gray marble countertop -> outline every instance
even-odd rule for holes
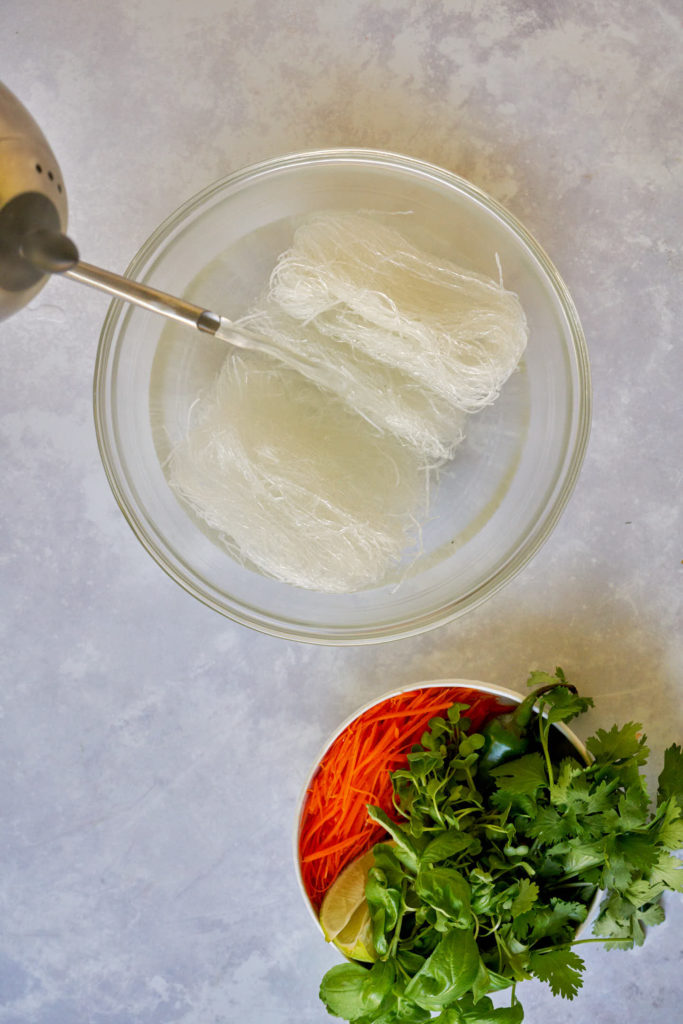
[[[546,248],[572,292],[587,336],[594,386],[593,430],[581,478],[557,529],[528,567],[487,603],[452,624],[415,638],[377,646],[334,649],[293,643],[248,631],[205,608],[165,576],[134,539],[111,495],[99,460],[92,420],[92,372],[106,298],[66,280],[52,280],[27,309],[0,325],[2,467],[2,688],[0,692],[0,1024],[220,1024],[233,1021],[314,1023],[329,1019],[317,996],[320,976],[337,957],[320,939],[298,892],[292,853],[294,817],[301,786],[324,739],[354,708],[395,685],[448,676],[479,678],[523,690],[529,668],[560,666],[597,704],[579,732],[634,718],[646,724],[654,779],[667,745],[682,738],[680,448],[682,183],[681,10],[679,2],[512,0],[168,0],[28,0],[4,5],[0,75],[40,122],[59,159],[71,199],[70,230],[86,260],[121,271],[159,222],[202,187],[249,162],[300,150],[338,146],[383,148],[432,161],[474,182],[509,208]],[[677,896],[666,900],[667,919],[634,953],[589,946],[587,983],[574,1002],[559,1002],[539,983],[523,987],[526,1020],[645,1024],[680,1020],[683,905]]]

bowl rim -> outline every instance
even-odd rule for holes
[[[574,490],[584,459],[590,434],[592,398],[590,365],[584,333],[570,292],[544,249],[514,215],[482,189],[451,171],[429,162],[383,149],[340,147],[295,152],[249,164],[211,183],[179,206],[148,237],[126,268],[125,275],[135,279],[174,228],[180,227],[192,212],[226,190],[268,174],[310,164],[346,163],[390,166],[437,182],[465,195],[499,218],[538,261],[567,320],[577,386],[571,412],[574,418],[572,443],[565,453],[563,470],[551,488],[550,495],[521,544],[484,579],[460,596],[440,601],[437,606],[418,614],[386,616],[380,623],[365,625],[310,624],[256,608],[219,590],[174,556],[148,523],[143,521],[127,495],[124,472],[119,469],[119,455],[107,426],[108,400],[108,372],[112,350],[124,329],[131,308],[121,299],[114,299],[109,305],[100,333],[93,378],[93,410],[96,438],[104,471],[118,506],[137,539],[160,568],[183,589],[210,608],[237,623],[283,639],[327,646],[365,645],[407,638],[446,624],[477,607],[500,590],[530,562],[554,530]]]
[[[318,754],[300,792],[296,807],[295,822],[292,847],[295,872],[299,890],[306,906],[318,929],[322,933],[319,917],[306,891],[301,870],[299,854],[299,838],[308,790],[326,753],[339,736],[363,714],[393,697],[418,690],[444,687],[451,687],[455,689],[468,689],[498,697],[510,703],[510,708],[520,704],[528,695],[496,684],[477,680],[457,678],[442,678],[406,684],[390,690],[380,696],[369,701],[349,715],[325,741]],[[590,754],[581,739],[564,723],[555,723],[555,727],[562,732],[586,763],[590,762]],[[583,928],[589,920],[591,911],[599,894],[598,893],[589,906],[589,914],[579,927]]]

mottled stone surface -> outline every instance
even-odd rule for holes
[[[299,790],[324,737],[357,705],[397,684],[444,676],[477,677],[522,688],[529,668],[559,665],[598,703],[582,731],[631,718],[646,722],[655,776],[665,746],[682,736],[680,453],[682,166],[680,2],[513,0],[197,0],[187,3],[152,0],[27,0],[3,7],[0,73],[42,124],[62,165],[71,201],[70,229],[85,259],[119,270],[168,212],[216,178],[257,159],[330,145],[372,146],[426,158],[465,176],[508,206],[540,240],[568,283],[584,324],[593,369],[594,427],[581,479],[560,524],[530,565],[490,602],[446,628],[385,646],[338,650],[304,646],[256,634],[224,620],[186,595],[148,558],[120,515],[101,470],[92,422],[90,381],[106,299],[68,281],[52,281],[28,309],[0,326],[2,466],[2,586],[0,726],[0,1024],[221,1024],[231,1021],[312,1024],[330,1019],[317,999],[319,976],[336,958],[321,942],[297,890],[290,845]],[[680,1019],[683,907],[678,897],[667,901],[667,919],[634,954],[588,946],[589,975],[578,999],[560,1005],[542,985],[523,987],[527,1020],[642,1024]]]

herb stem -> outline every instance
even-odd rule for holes
[[[549,784],[550,798],[551,803],[554,803],[555,790],[553,770],[549,752],[548,739],[548,731],[550,726],[544,728],[544,721],[542,715],[542,705],[539,709],[539,715],[538,719],[541,744],[545,760]]]
[[[405,877],[402,882],[401,891],[401,903],[394,931],[394,933],[388,955],[390,958],[395,959],[396,951],[400,937],[401,930],[403,919],[406,909],[406,900],[407,880]]]

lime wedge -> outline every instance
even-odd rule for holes
[[[367,903],[363,900],[346,925],[333,941],[334,945],[347,957],[356,960],[368,962],[374,962],[377,958],[373,941],[372,921]]]
[[[365,899],[365,889],[368,873],[374,862],[372,849],[344,868],[325,895],[320,910],[320,921],[326,940],[334,942],[345,955],[360,959],[375,959],[371,936],[372,931],[369,913]],[[359,944],[366,954],[361,957],[355,956],[352,952]]]

